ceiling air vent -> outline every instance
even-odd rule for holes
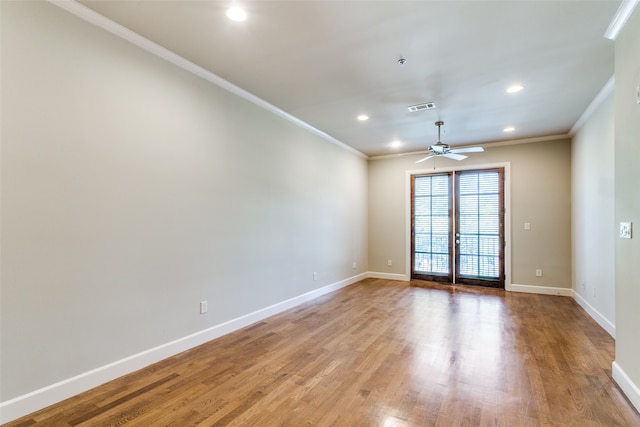
[[[436,108],[436,107],[435,103],[431,102],[426,103],[418,104],[407,107],[410,112],[414,112],[419,111],[432,109]]]

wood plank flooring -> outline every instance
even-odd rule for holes
[[[419,282],[410,283],[369,279],[347,287],[10,423],[6,426],[425,426],[640,426],[640,417],[611,380],[611,364],[614,358],[614,341],[570,298],[505,292],[498,290],[441,285]]]

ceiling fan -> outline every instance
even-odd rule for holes
[[[438,139],[437,143],[430,146],[428,151],[429,155],[428,156],[417,161],[416,163],[419,163],[434,157],[440,156],[450,158],[456,160],[462,160],[468,157],[460,153],[467,153],[482,152],[485,150],[481,147],[469,147],[457,149],[451,149],[449,145],[441,142],[440,132],[441,126],[445,123],[442,121],[436,121],[435,124],[438,128]]]

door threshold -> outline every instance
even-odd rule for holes
[[[505,295],[506,291],[502,288],[493,287],[476,285],[468,285],[429,281],[416,279],[411,279],[410,284],[411,287],[416,287],[430,289],[444,290],[454,294],[458,292],[463,293],[484,294],[497,295]]]

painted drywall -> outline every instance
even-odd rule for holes
[[[613,86],[610,86],[609,92],[572,138],[572,221],[573,287],[578,296],[578,301],[586,304],[587,311],[596,310],[592,314],[609,332],[614,332],[615,316],[615,247],[614,206],[614,107]]]
[[[629,382],[635,385],[635,395],[630,395],[628,387],[626,392],[639,410],[640,408],[640,317],[638,309],[640,302],[640,274],[638,274],[638,263],[640,259],[640,191],[638,185],[640,178],[640,105],[637,100],[640,83],[640,7],[636,9],[615,42],[615,228],[622,221],[632,221],[634,227],[632,239],[615,239],[616,305],[616,364],[626,375]]]
[[[171,64],[46,2],[2,2],[1,7],[2,94],[1,317],[1,401],[5,401],[126,357],[367,271],[367,161],[269,112]],[[208,300],[209,314],[199,315],[199,302]]]
[[[507,249],[511,255],[511,284],[518,285],[563,288],[571,288],[571,179],[570,175],[571,157],[570,139],[548,141],[487,148],[484,153],[475,153],[461,163],[440,157],[435,165],[440,170],[453,167],[505,163],[510,162],[511,205],[506,208],[510,210],[511,222],[511,242]],[[431,160],[417,165],[417,160],[425,155],[421,154],[373,159],[369,163],[369,267],[372,272],[407,276],[406,266],[407,232],[410,223],[407,208],[407,171],[422,170],[425,174],[433,171],[434,165]],[[543,269],[543,277],[536,277],[535,269]],[[524,222],[532,224],[530,230],[524,230]],[[392,260],[392,266],[388,267],[387,260]]]

